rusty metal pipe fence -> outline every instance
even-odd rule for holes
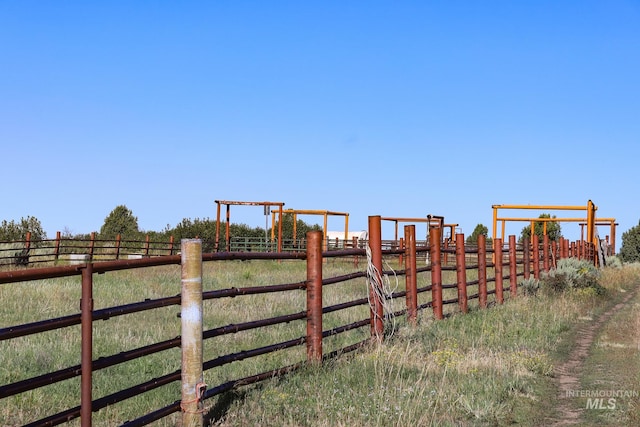
[[[306,305],[296,312],[201,330],[198,334],[205,341],[245,331],[303,321],[307,329],[297,337],[196,362],[206,378],[207,371],[224,368],[227,364],[306,345],[306,360],[206,387],[201,379],[191,390],[193,394],[180,397],[164,406],[133,420],[122,420],[122,425],[142,426],[179,412],[189,416],[189,425],[202,419],[202,403],[225,392],[292,372],[310,363],[315,364],[358,349],[367,344],[384,340],[384,323],[392,316],[406,316],[408,325],[415,325],[419,311],[431,308],[429,315],[439,320],[455,312],[467,313],[470,301],[478,299],[477,308],[486,308],[489,295],[494,295],[495,304],[503,304],[505,292],[511,298],[517,297],[517,281],[528,277],[532,269],[535,277],[553,267],[558,258],[573,256],[587,258],[595,253],[588,247],[563,241],[554,246],[544,242],[541,249],[535,237],[531,246],[527,241],[518,246],[511,235],[505,248],[498,238],[494,248],[487,248],[481,235],[478,247],[465,247],[463,234],[455,235],[454,246],[428,245],[416,246],[414,226],[406,226],[403,247],[385,250],[380,239],[380,217],[370,217],[370,252],[358,248],[322,251],[322,232],[309,232],[305,252],[260,253],[252,252],[220,253],[197,253],[197,262],[224,262],[234,260],[273,260],[279,262],[307,262],[307,279],[299,282],[262,286],[234,287],[210,291],[200,291],[200,311],[203,301],[222,302],[228,298],[239,298],[251,295],[287,292],[306,292]],[[91,426],[92,414],[106,407],[182,380],[185,388],[185,361],[180,369],[95,399],[92,394],[92,377],[95,372],[174,348],[184,347],[183,337],[190,331],[182,331],[181,336],[100,358],[93,359],[93,326],[96,322],[169,306],[179,306],[184,303],[184,296],[176,295],[94,310],[93,279],[96,274],[107,274],[114,271],[180,264],[183,271],[190,268],[183,254],[75,265],[0,272],[0,287],[12,283],[16,286],[36,280],[78,276],[82,290],[80,313],[20,325],[0,325],[3,358],[11,357],[10,340],[68,327],[81,327],[81,364],[0,385],[0,401],[28,391],[77,377],[81,378],[79,404],[25,424],[31,426],[55,426],[80,417],[82,426]],[[327,306],[323,304],[323,287],[343,285],[354,280],[367,281],[369,295]],[[323,277],[323,264],[333,259],[370,259],[362,263],[367,268],[341,276]],[[368,307],[369,316],[347,324],[324,328],[323,316],[353,307]],[[372,265],[380,275],[405,276],[405,289],[386,295],[375,288],[377,278],[372,276]],[[329,352],[323,352],[323,341],[339,334],[369,328],[365,339],[353,338],[349,344]],[[386,300],[404,298],[407,308],[383,313]],[[388,268],[398,256],[403,262],[398,270],[392,271]],[[443,283],[443,274],[449,270],[456,281]],[[439,229],[433,228],[430,240],[439,242]],[[467,272],[477,271],[477,280],[467,280]],[[453,289],[451,298],[443,299],[443,292]],[[430,259],[418,268],[416,259]],[[202,282],[202,277],[188,277],[188,281]],[[477,287],[477,293],[468,294],[470,287]],[[418,277],[425,285],[418,288]]]
[[[143,240],[122,239],[120,234],[113,239],[98,238],[94,231],[86,239],[62,237],[58,231],[55,239],[32,240],[30,232],[23,241],[0,241],[0,268],[13,267],[42,267],[46,265],[79,265],[88,262],[98,262],[129,259],[138,259],[158,256],[177,255],[180,249],[171,235],[167,241],[151,239],[147,234]],[[230,241],[230,252],[278,252],[278,248],[283,252],[304,252],[306,248],[306,239],[283,239],[281,246],[277,241],[253,237],[232,237]],[[331,239],[323,241],[323,249],[328,250],[339,250],[351,248],[365,249],[367,241],[354,238],[345,240]],[[382,241],[383,247],[389,249],[402,247],[402,242],[391,240]],[[212,252],[215,242],[203,240],[203,252]],[[422,240],[423,246],[427,242]]]

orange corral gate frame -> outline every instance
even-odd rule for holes
[[[344,216],[345,220],[344,236],[344,240],[348,240],[349,220],[349,213],[324,210],[296,209],[287,209],[278,211],[279,224],[282,224],[282,215],[286,213],[289,214],[293,214],[293,239],[295,245],[296,238],[297,216],[298,214],[309,215],[322,215],[324,219],[323,224],[323,232],[325,248],[327,247],[327,230],[328,216]],[[275,223],[275,212],[272,212],[272,224]],[[272,227],[272,239],[275,237],[274,232]]]
[[[216,234],[215,247],[215,252],[219,251],[219,236],[221,205],[226,205],[226,250],[230,251],[230,237],[229,233],[230,217],[230,205],[255,206],[263,206],[270,210],[272,206],[277,206],[281,216],[285,202],[272,202],[266,201],[260,202],[238,201],[215,200],[217,207]],[[278,226],[278,252],[282,252],[282,223],[280,222]],[[272,226],[272,237],[273,235],[273,224]]]
[[[427,237],[431,228],[438,227],[442,229],[446,228],[450,228],[450,239],[453,239],[455,235],[455,229],[460,224],[444,224],[444,216],[428,215],[425,217],[410,218],[404,217],[381,217],[381,220],[394,222],[395,228],[395,241],[399,240],[398,231],[398,227],[399,223],[427,223]],[[444,231],[441,235],[444,241]]]
[[[506,221],[523,221],[531,223],[531,229],[533,230],[536,222],[544,222],[544,232],[546,235],[546,222],[575,222],[586,223],[587,231],[586,242],[596,244],[596,225],[610,225],[611,229],[611,246],[615,249],[615,226],[617,225],[614,218],[600,218],[596,219],[595,213],[597,208],[590,199],[585,206],[565,206],[535,205],[493,205],[493,238],[497,238],[497,225],[500,220],[502,225],[501,232],[501,237],[504,238]],[[549,210],[581,210],[587,212],[587,218],[516,218],[498,217],[498,209],[532,209],[548,211]],[[585,236],[582,236],[583,241]]]

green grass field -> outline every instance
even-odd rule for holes
[[[469,315],[459,315],[456,304],[446,305],[445,312],[453,315],[442,321],[434,321],[430,310],[421,311],[417,327],[410,327],[403,318],[395,319],[395,328],[385,342],[292,375],[232,391],[205,401],[209,423],[223,425],[351,425],[502,425],[542,419],[548,409],[553,366],[563,356],[563,345],[577,319],[596,312],[637,278],[637,270],[626,268],[627,275],[615,280],[603,275],[603,285],[610,290],[605,297],[569,293],[554,297],[542,295],[512,299],[486,310],[477,310],[477,300],[471,301]],[[0,386],[80,363],[80,326],[2,342],[0,357]],[[66,278],[0,286],[0,328],[79,312],[80,278]],[[175,306],[94,322],[94,360],[180,335],[179,306]],[[180,267],[172,266],[114,272],[94,276],[95,309],[180,294]],[[204,330],[306,310],[304,290],[204,301]],[[305,262],[235,261],[204,263],[203,290],[290,283],[306,280]],[[3,399],[0,408],[1,425],[21,425],[79,404],[79,377]],[[180,369],[180,348],[175,348],[94,373],[93,399]],[[303,336],[307,328],[303,320],[219,337],[204,342],[205,360]],[[180,399],[180,384],[176,382],[94,413],[94,426],[116,426]],[[208,387],[304,360],[305,346],[220,366],[203,373]],[[367,288],[364,278],[324,287],[324,306],[367,296]],[[369,317],[368,307],[357,307],[324,315],[324,330]],[[325,353],[368,338],[368,327],[327,339],[323,343]],[[356,271],[352,263],[329,260],[323,266],[324,278]],[[404,276],[390,277],[390,288],[404,289]],[[179,425],[179,414],[159,421],[156,425]],[[442,283],[455,283],[455,272],[446,272]],[[418,288],[429,284],[429,273],[418,277]],[[390,302],[395,311],[404,308],[404,298]],[[447,289],[443,299],[456,297],[456,289]],[[430,291],[420,295],[419,304],[430,300]],[[390,259],[388,267],[398,268],[397,259]],[[75,419],[68,425],[80,425]]]

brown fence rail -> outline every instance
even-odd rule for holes
[[[50,264],[66,263],[71,264],[81,264],[86,262],[127,259],[135,259],[153,256],[174,255],[179,252],[179,247],[174,242],[174,238],[170,236],[169,241],[152,241],[148,235],[142,241],[122,239],[120,235],[113,239],[99,239],[93,231],[88,239],[81,239],[60,237],[62,233],[58,232],[55,239],[32,240],[29,232],[23,241],[0,241],[0,265],[29,266],[41,265],[45,263]]]
[[[511,235],[506,245],[498,238],[489,249],[481,235],[477,247],[465,247],[463,234],[456,235],[452,245],[416,245],[414,227],[406,226],[402,247],[384,250],[379,227],[380,217],[370,217],[369,247],[324,250],[321,232],[308,233],[305,252],[246,252],[198,253],[199,263],[262,260],[306,262],[307,278],[302,281],[261,286],[236,287],[200,292],[200,299],[216,307],[233,298],[243,298],[251,295],[290,292],[305,292],[307,304],[290,312],[267,318],[227,324],[200,331],[201,341],[210,342],[239,332],[298,322],[306,322],[306,333],[286,340],[217,356],[199,363],[201,371],[221,370],[228,364],[306,345],[306,357],[294,363],[196,390],[195,405],[231,390],[291,372],[309,363],[317,363],[360,348],[366,343],[384,341],[386,325],[395,317],[406,316],[408,324],[415,324],[418,312],[429,308],[434,319],[441,319],[449,314],[468,311],[470,302],[477,300],[477,308],[487,308],[490,296],[495,304],[502,304],[505,296],[516,297],[518,283],[532,274],[536,277],[553,267],[557,259],[572,256],[594,259],[594,250],[581,243],[571,244],[563,240],[559,244],[539,243],[535,235],[531,246],[527,240],[520,246]],[[96,399],[92,398],[92,379],[95,372],[174,348],[184,347],[184,321],[182,335],[94,360],[93,331],[95,323],[170,306],[179,306],[185,302],[184,283],[182,294],[118,305],[95,310],[93,293],[96,275],[109,274],[116,271],[176,265],[181,265],[183,281],[190,266],[183,249],[181,255],[166,255],[149,258],[120,260],[0,272],[0,286],[23,286],[38,280],[71,277],[79,278],[82,294],[79,313],[19,325],[0,325],[0,341],[6,342],[68,327],[81,327],[81,363],[36,376],[14,380],[0,386],[0,400],[80,376],[80,403],[30,422],[28,426],[54,426],[79,418],[83,426],[91,425],[92,414],[106,407],[184,379],[185,369],[178,369]],[[121,425],[142,426],[176,413],[194,414],[184,406],[195,402],[183,396],[133,420],[120,420]],[[359,280],[366,280],[368,291],[354,299],[323,305],[322,290]],[[358,320],[325,328],[323,316],[354,307],[366,307],[369,315]],[[323,267],[330,259],[345,260],[358,267],[357,259],[362,259],[362,269],[343,275],[323,278]],[[364,339],[355,336],[342,347],[328,352],[323,351],[323,342],[331,337],[369,328]],[[405,277],[405,288],[387,294],[379,287],[384,274]],[[455,272],[455,281],[443,284],[443,271]],[[417,287],[417,277],[424,274],[428,275],[428,285]],[[405,301],[403,309],[385,304],[392,299]],[[440,229],[433,228],[429,240],[440,242]],[[11,357],[11,346],[3,345],[3,357]],[[389,266],[396,258],[401,268],[392,272]],[[477,271],[477,279],[466,280],[469,271]],[[457,290],[448,293],[451,297],[443,300],[443,290]],[[426,260],[425,265],[418,267],[418,260]],[[194,282],[202,282],[202,277],[194,277]],[[166,248],[173,253],[180,248]]]
[[[31,267],[47,265],[82,264],[88,262],[97,262],[127,259],[136,259],[179,254],[179,247],[172,235],[167,241],[153,240],[147,235],[144,240],[123,239],[119,234],[115,239],[100,239],[94,231],[86,239],[62,237],[61,233],[57,231],[55,239],[32,240],[29,232],[23,241],[0,241],[0,268],[4,266]],[[277,241],[251,237],[232,237],[223,252],[277,252],[279,247],[281,252],[304,252],[306,248],[306,239],[284,239],[281,246]],[[335,250],[351,248],[365,248],[368,241],[355,238],[350,240],[332,239],[323,241],[323,249],[328,250]],[[402,246],[402,242],[391,240],[382,241],[383,249],[396,249]],[[213,241],[203,241],[204,252],[216,245]],[[424,246],[428,243],[423,241]]]

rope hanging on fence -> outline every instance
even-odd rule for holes
[[[372,312],[376,318],[380,318],[374,307],[374,301],[371,300],[371,296],[374,295],[380,300],[383,308],[383,316],[382,320],[388,321],[391,325],[390,335],[393,335],[396,327],[393,309],[393,293],[398,287],[398,279],[396,273],[386,261],[385,264],[393,274],[395,279],[396,285],[392,290],[388,275],[379,271],[373,263],[370,245],[366,245],[367,267],[367,276],[366,280],[368,289],[368,301]]]

